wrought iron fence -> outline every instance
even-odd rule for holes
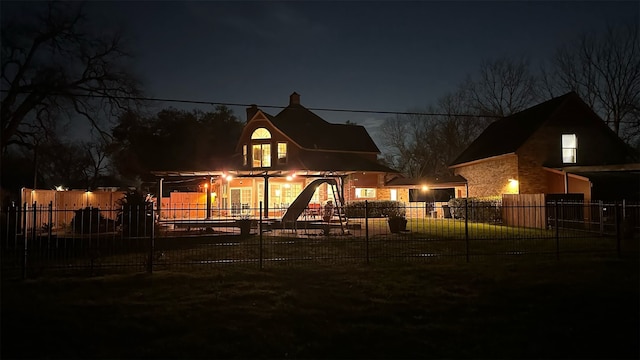
[[[152,204],[139,207],[101,209],[97,208],[57,209],[51,205],[27,204],[2,210],[2,276],[37,276],[44,273],[97,274],[122,271],[146,271],[240,264],[251,264],[262,267],[278,264],[317,263],[366,263],[378,261],[444,261],[452,259],[464,261],[533,255],[559,258],[574,253],[610,253],[637,252],[640,232],[640,204],[624,202],[550,202],[543,204],[510,206],[463,201],[462,208],[451,209],[448,204],[408,203],[402,209],[374,210],[366,201],[363,207],[346,207],[335,212],[327,222],[318,211],[302,211],[296,221],[281,221],[286,208],[271,208],[269,217],[263,215],[261,208],[246,209],[240,215],[214,208],[208,214],[185,208],[173,213],[199,215],[167,218],[159,215]]]

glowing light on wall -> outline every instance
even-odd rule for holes
[[[430,188],[426,185],[423,185],[422,188],[423,191],[428,191],[429,189]]]
[[[517,193],[518,191],[518,186],[519,184],[518,180],[511,178],[509,179],[508,180],[508,188],[511,193]]]

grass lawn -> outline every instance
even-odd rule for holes
[[[25,281],[2,281],[2,358],[395,358],[638,358],[640,345],[639,274],[638,259],[601,258],[582,256],[562,260],[520,259],[516,262],[438,263],[379,262],[371,265],[309,266],[273,266],[261,271],[255,268],[233,265],[186,272],[157,272],[153,274],[121,275],[87,278],[43,278]]]

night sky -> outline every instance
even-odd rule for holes
[[[103,27],[124,26],[135,56],[135,71],[143,82],[146,95],[151,97],[232,103],[287,106],[289,94],[295,91],[301,94],[301,102],[305,107],[399,111],[423,109],[457,87],[467,75],[474,74],[483,60],[505,56],[530,58],[533,65],[548,59],[559,45],[573,39],[582,32],[605,29],[606,25],[626,21],[638,21],[640,14],[639,1],[590,1],[550,2],[501,1],[327,2],[275,2],[163,1],[125,2],[105,1],[86,4],[90,14]],[[340,123],[350,120],[367,127],[373,138],[377,139],[377,124],[390,115],[318,112],[326,121]],[[2,17],[12,16],[16,6],[3,0]],[[232,107],[235,113],[244,121],[244,107]],[[193,109],[194,105],[170,104],[175,107]],[[264,109],[275,116],[279,109]]]

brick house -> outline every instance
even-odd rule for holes
[[[616,135],[579,97],[574,91],[494,122],[449,165],[455,174],[464,177],[468,183],[468,197],[493,196],[507,194],[581,194],[585,200],[593,199],[611,191],[612,184],[620,190],[616,197],[637,195],[640,170],[637,154]]]
[[[289,105],[274,116],[253,105],[246,109],[247,120],[237,144],[235,154],[223,168],[204,171],[180,172],[153,172],[158,177],[201,177],[209,179],[206,189],[212,196],[212,209],[217,209],[227,214],[235,215],[256,210],[262,204],[266,215],[278,217],[314,180],[321,178],[331,178],[336,180],[336,184],[327,183],[319,185],[309,200],[310,204],[317,206],[329,200],[335,200],[341,203],[360,200],[402,200],[407,198],[408,190],[385,188],[386,180],[398,172],[379,163],[377,159],[380,151],[364,127],[359,125],[329,123],[300,104],[300,95],[294,92],[290,97]]]

